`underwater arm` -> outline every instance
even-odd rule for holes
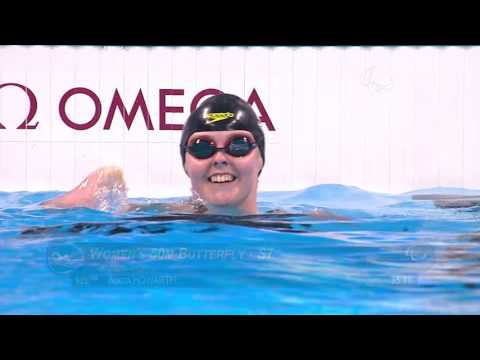
[[[313,211],[304,213],[303,215],[311,216],[312,217],[323,220],[353,220],[350,218],[338,215],[323,209],[318,209],[318,208]],[[289,212],[279,208],[276,209],[267,211],[268,214],[289,214]]]
[[[129,203],[126,211],[158,210],[161,211],[181,211],[194,212],[194,208],[191,203],[185,202],[180,203],[159,203],[141,204]]]
[[[307,215],[318,219],[325,220],[336,220],[345,221],[352,220],[351,218],[343,216],[337,215],[329,211],[322,209],[316,209],[312,212],[308,212]]]

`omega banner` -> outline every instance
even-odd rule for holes
[[[236,94],[249,102],[257,113],[266,136],[266,163],[259,182],[259,191],[298,190],[319,184],[332,183],[356,186],[366,190],[393,193],[438,186],[480,188],[480,169],[475,158],[480,151],[480,101],[480,49],[476,47],[101,47],[79,46],[2,46],[0,50],[0,191],[42,191],[71,189],[98,166],[117,165],[123,168],[131,196],[157,197],[189,194],[189,181],[182,169],[178,145],[183,124],[189,114],[207,97],[223,92]]]

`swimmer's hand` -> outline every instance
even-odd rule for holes
[[[112,204],[106,204],[109,200],[117,206],[116,210],[121,212],[129,210],[131,206],[127,203],[127,190],[122,171],[119,167],[113,166],[106,166],[95,170],[90,174],[76,187],[70,191],[53,199],[44,202],[39,205],[48,208],[64,208],[83,207],[103,210],[107,210],[108,205],[112,206]]]

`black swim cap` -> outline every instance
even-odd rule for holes
[[[254,138],[262,157],[263,165],[265,164],[265,143],[264,134],[260,126],[259,120],[252,107],[245,101],[237,96],[229,94],[221,94],[210,97],[206,100],[193,112],[189,116],[184,126],[180,144],[180,151],[183,165],[185,162],[186,148],[188,140],[194,132],[212,131],[246,130],[250,132]]]

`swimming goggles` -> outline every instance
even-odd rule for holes
[[[236,157],[241,157],[245,156],[251,152],[257,145],[256,143],[251,143],[246,136],[236,136],[231,139],[224,148],[217,148],[215,144],[212,140],[201,138],[196,139],[192,144],[186,147],[187,151],[196,158],[201,159],[205,159],[209,158],[215,154],[218,150],[223,150],[229,155]]]

